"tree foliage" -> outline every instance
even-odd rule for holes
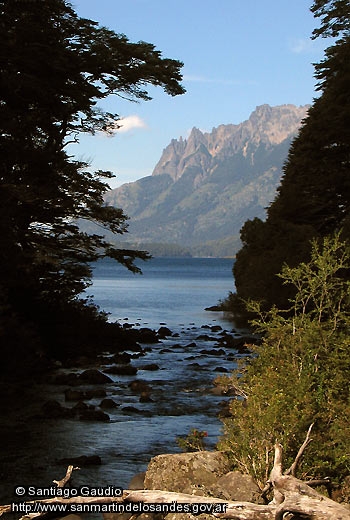
[[[122,210],[106,206],[103,201],[103,195],[108,188],[107,180],[113,176],[111,172],[90,172],[86,163],[72,159],[65,150],[67,143],[78,142],[79,132],[109,132],[117,125],[118,115],[103,111],[97,104],[109,96],[123,97],[133,101],[151,99],[146,85],[160,86],[170,95],[182,94],[184,90],[180,83],[182,62],[164,58],[153,45],[145,42],[131,43],[126,36],[114,32],[90,20],[79,18],[67,0],[0,0],[1,59],[0,138],[1,167],[0,174],[0,303],[3,313],[16,312],[27,313],[34,302],[57,306],[76,301],[77,296],[89,283],[91,274],[89,262],[105,256],[114,258],[130,269],[137,270],[133,262],[135,258],[147,259],[147,252],[118,249],[105,240],[103,233],[90,235],[81,231],[76,223],[79,218],[97,223],[102,229],[116,233],[126,233],[126,218]]]
[[[322,21],[321,28],[315,31],[315,36],[340,36],[339,40],[326,50],[324,59],[315,66],[315,74],[318,82],[317,87],[321,94],[313,103],[297,137],[292,144],[284,167],[282,180],[275,199],[268,209],[266,222],[255,220],[244,225],[241,232],[243,246],[237,256],[234,272],[238,296],[244,299],[251,297],[265,302],[265,309],[276,303],[287,308],[291,293],[278,281],[277,274],[286,260],[292,267],[310,258],[309,242],[312,237],[323,237],[342,228],[344,232],[344,237],[350,237],[350,177],[349,173],[350,159],[350,99],[348,94],[350,89],[350,40],[349,27],[350,21],[349,2],[340,0],[325,1],[321,0],[314,3],[312,10]]]
[[[224,434],[219,448],[229,450],[239,468],[253,475],[262,488],[267,479],[275,441],[283,443],[289,466],[310,425],[314,423],[312,443],[308,449],[301,470],[304,478],[323,478],[327,476],[339,481],[349,474],[350,396],[349,388],[350,366],[349,349],[350,315],[350,283],[347,276],[350,268],[350,249],[346,242],[342,242],[339,234],[332,238],[326,237],[321,246],[314,240],[310,261],[293,268],[285,265],[280,275],[283,285],[293,285],[297,296],[291,301],[290,313],[286,314],[275,306],[269,312],[262,312],[259,303],[250,301],[250,309],[260,316],[252,323],[263,336],[262,346],[254,347],[255,354],[224,382],[242,389],[241,395],[248,395],[244,401],[236,399],[231,402],[231,417],[224,420]]]

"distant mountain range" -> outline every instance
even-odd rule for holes
[[[189,253],[198,256],[233,256],[240,246],[239,231],[245,221],[255,217],[265,218],[265,209],[273,200],[281,178],[282,167],[292,140],[296,135],[309,106],[282,105],[274,107],[263,105],[256,108],[247,121],[237,124],[220,125],[207,134],[194,127],[188,138],[173,139],[163,152],[159,161],[151,175],[108,192],[105,196],[107,204],[119,207],[130,217],[128,234],[125,239],[140,247],[144,247],[154,254],[174,254],[177,248],[181,254]]]

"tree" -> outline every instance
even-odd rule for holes
[[[292,266],[310,258],[309,242],[311,237],[322,237],[342,228],[346,237],[350,237],[350,177],[349,173],[350,159],[350,130],[348,122],[350,117],[350,105],[348,93],[350,88],[350,9],[348,1],[336,0],[331,1],[319,0],[314,3],[312,10],[315,15],[322,18],[322,27],[314,31],[315,36],[340,36],[339,40],[325,51],[325,59],[315,66],[318,89],[322,94],[314,102],[297,137],[292,144],[284,167],[282,180],[275,199],[268,209],[266,222],[259,224],[259,236],[251,231],[252,223],[246,223],[242,230],[243,247],[238,253],[234,271],[238,296],[243,298],[252,297],[265,301],[266,309],[276,303],[287,308],[290,295],[278,280],[276,276],[286,261]],[[249,295],[250,287],[254,287],[254,293]],[[265,244],[261,246],[262,236]],[[255,228],[258,223],[254,221]]]
[[[153,45],[145,42],[132,43],[124,36],[107,29],[90,20],[79,18],[67,0],[0,0],[1,62],[1,90],[0,107],[1,131],[0,152],[2,157],[0,179],[0,305],[3,313],[18,312],[33,316],[33,303],[58,306],[77,301],[77,296],[89,284],[91,273],[89,263],[105,256],[112,257],[132,270],[138,271],[133,262],[136,258],[147,259],[147,252],[117,249],[107,242],[102,235],[88,235],[79,230],[77,219],[87,219],[114,233],[123,233],[127,231],[126,218],[122,210],[106,206],[103,202],[103,194],[108,188],[107,180],[112,176],[111,172],[88,172],[86,163],[73,160],[64,149],[68,142],[77,142],[80,132],[110,132],[118,120],[118,115],[102,111],[96,103],[112,95],[134,101],[151,99],[146,85],[160,86],[172,96],[185,92],[180,83],[182,62],[164,58]]]
[[[262,489],[268,477],[268,471],[276,439],[284,445],[287,464],[291,464],[309,426],[314,423],[312,435],[313,441],[301,466],[303,479],[330,477],[336,481],[342,481],[350,472],[348,452],[350,399],[349,386],[350,368],[349,355],[350,299],[350,283],[344,275],[350,268],[350,248],[338,235],[332,238],[326,237],[321,247],[314,240],[310,261],[293,268],[285,265],[280,276],[283,284],[295,286],[296,297],[290,302],[290,312],[286,313],[276,307],[265,313],[257,302],[251,302],[251,308],[260,317],[253,322],[264,338],[260,347],[253,347],[255,354],[242,365],[225,383],[241,390],[239,395],[246,396],[243,400],[234,399],[231,403],[231,417],[224,419],[225,428],[220,447],[232,454],[236,464],[240,469],[253,475]]]

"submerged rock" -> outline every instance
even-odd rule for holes
[[[80,466],[97,465],[101,465],[102,463],[101,457],[97,455],[81,455],[83,456],[73,457],[63,458],[58,460],[57,463],[60,464],[69,465]]]

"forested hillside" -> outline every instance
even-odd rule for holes
[[[315,2],[315,12],[325,19],[324,27],[316,34],[325,37],[330,36],[338,38],[335,44],[328,48],[323,61],[315,66],[319,95],[310,110],[304,124],[290,149],[287,161],[283,169],[283,177],[275,199],[268,209],[266,223],[259,218],[247,221],[241,230],[242,248],[238,254],[234,269],[238,297],[262,300],[265,308],[269,308],[274,304],[287,307],[289,297],[293,296],[293,290],[283,285],[281,279],[276,276],[286,261],[291,267],[310,258],[311,247],[310,242],[312,238],[321,238],[342,229],[344,238],[350,239],[350,96],[350,65],[349,2]],[[328,13],[329,3],[335,7]]]

